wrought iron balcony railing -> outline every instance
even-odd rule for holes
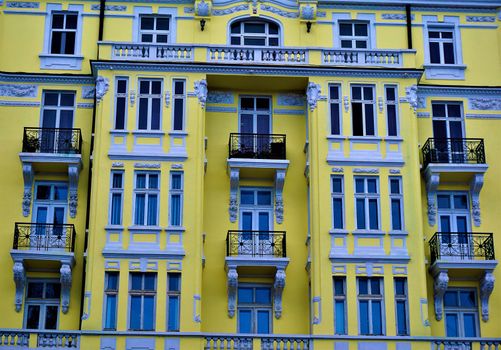
[[[286,136],[282,134],[263,134],[241,133],[231,133],[229,140],[229,158],[241,158],[264,159],[286,159]]]
[[[449,163],[484,164],[486,163],[484,143],[484,139],[456,138],[429,138],[422,148],[423,164],[425,167],[430,163]]]
[[[23,146],[22,151],[28,153],[41,153],[64,154],[81,154],[81,146],[82,142],[80,129],[54,128],[38,128],[24,127]]]
[[[433,263],[438,260],[452,261],[463,260],[495,260],[494,244],[492,233],[472,233],[440,232],[436,232],[429,242],[430,247],[431,263]]]
[[[227,248],[227,257],[236,256],[269,257],[273,257],[277,258],[282,257],[286,257],[286,233],[283,231],[257,231],[229,230],[227,236],[226,242]]]
[[[13,247],[14,250],[60,251],[74,252],[75,236],[75,229],[73,224],[54,224],[32,223],[16,223],[15,227]]]

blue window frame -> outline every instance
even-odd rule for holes
[[[170,189],[169,193],[170,199],[169,224],[171,226],[182,226],[182,216],[183,194],[183,172],[171,172],[170,177]]]
[[[409,326],[408,303],[407,282],[407,278],[403,277],[395,277],[394,280],[395,300],[396,316],[396,321],[397,335],[405,336],[409,334]]]
[[[404,229],[403,203],[402,183],[401,177],[389,177],[390,196],[391,218],[391,231],[403,231]]]
[[[267,334],[271,333],[272,311],[271,288],[266,286],[239,286],[238,291],[238,333],[248,333]]]
[[[332,176],[331,180],[332,186],[332,199],[333,221],[333,229],[344,229],[344,189],[343,176]]]
[[[122,225],[122,216],[123,194],[123,172],[112,171],[111,176],[110,201],[109,225]]]
[[[444,307],[446,336],[448,337],[479,337],[479,332],[478,309],[476,290],[472,289],[453,289],[451,290],[447,290],[444,296]]]
[[[130,279],[129,296],[130,300],[129,311],[129,330],[154,330],[155,326],[155,312],[156,290],[156,273],[130,273]]]
[[[144,225],[151,226],[156,226],[158,222],[159,185],[159,173],[137,172],[135,178],[135,186],[134,193],[135,197],[134,208],[134,224],[144,226]]]
[[[359,317],[359,329],[361,335],[384,335],[384,321],[383,317],[384,307],[383,284],[383,279],[378,277],[360,277],[357,279],[358,285],[358,295]]]
[[[355,177],[355,181],[356,225],[357,229],[366,230],[380,230],[379,209],[380,205],[379,202],[380,198],[379,191],[379,181],[378,177]]]
[[[347,315],[346,312],[346,277],[334,277],[333,281],[334,285],[334,316],[335,330],[335,334],[346,334]]]
[[[167,293],[168,303],[168,313],[167,331],[180,331],[180,308],[181,286],[181,274],[169,272],[167,275],[168,283],[168,289]]]
[[[107,330],[116,330],[117,312],[118,294],[119,276],[119,272],[105,272],[105,289],[104,312],[104,321],[103,328]]]

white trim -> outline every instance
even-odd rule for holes
[[[151,6],[134,6],[133,12],[132,35],[132,42],[136,43],[140,42],[139,34],[140,22],[140,15],[162,15],[169,16],[170,19],[169,24],[169,36],[168,43],[172,44],[177,42],[177,19],[179,18],[178,13],[178,8],[174,6],[172,7],[166,7],[162,6],[158,8],[158,12],[154,14]]]

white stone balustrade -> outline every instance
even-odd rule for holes
[[[139,43],[135,44],[113,44],[112,49],[112,59],[119,60],[149,60],[153,61],[157,60],[162,61],[189,61],[193,60],[193,48],[188,46],[172,45],[162,45],[152,44]]]
[[[330,50],[322,50],[322,63],[326,65],[368,65],[383,66],[398,67],[402,66],[403,56],[403,51],[395,50],[384,50],[374,49],[370,50],[336,49]]]

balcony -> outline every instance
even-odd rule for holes
[[[286,237],[284,231],[232,231],[228,231],[226,241],[227,257],[236,256],[265,257],[273,258],[274,257],[280,258],[281,257],[286,258]]]
[[[497,265],[495,258],[494,242],[492,233],[450,232],[436,232],[429,242],[430,250],[430,265],[429,270],[435,280],[434,286],[435,310],[437,320],[442,319],[442,311],[443,297],[448,285],[449,279],[464,279],[466,278],[480,281],[480,297],[482,304],[482,317],[484,321],[488,320],[489,314],[488,301],[494,287],[494,280],[493,271]]]
[[[415,56],[416,50],[370,49],[337,49],[314,47],[310,48],[298,47],[274,47],[185,44],[163,44],[120,42],[99,42],[99,59],[105,60],[126,61],[175,62],[188,62],[226,64],[247,64],[293,66],[341,66],[395,68],[416,68]]]
[[[14,281],[16,285],[16,298],[15,303],[17,312],[21,309],[25,283],[26,285],[26,270],[38,270],[43,269],[49,271],[59,271],[61,276],[61,283],[62,309],[64,314],[68,311],[71,285],[72,281],[72,268],[75,263],[74,252],[76,235],[74,225],[68,224],[15,223],[13,247],[11,254],[14,264],[13,269]]]
[[[69,181],[70,201],[69,205],[70,209],[70,217],[74,218],[76,215],[76,210],[78,201],[77,190],[80,170],[82,169],[82,138],[80,129],[50,128],[39,128],[25,127],[23,136],[22,151],[19,155],[22,165],[24,182],[23,213],[25,217],[29,216],[31,204],[31,189],[35,172],[41,173],[48,172],[52,173],[57,172],[67,172]]]
[[[281,160],[286,160],[286,135],[280,134],[263,134],[241,133],[231,133],[229,140],[229,153],[228,158],[260,159],[268,159],[272,160],[276,159]]]
[[[476,226],[481,226],[479,196],[484,180],[484,175],[488,168],[486,161],[484,139],[456,138],[429,138],[422,148],[423,174],[425,178],[428,198],[428,219],[430,226],[435,225],[436,219],[436,192],[440,182],[452,183],[469,186],[473,209],[473,221]]]

